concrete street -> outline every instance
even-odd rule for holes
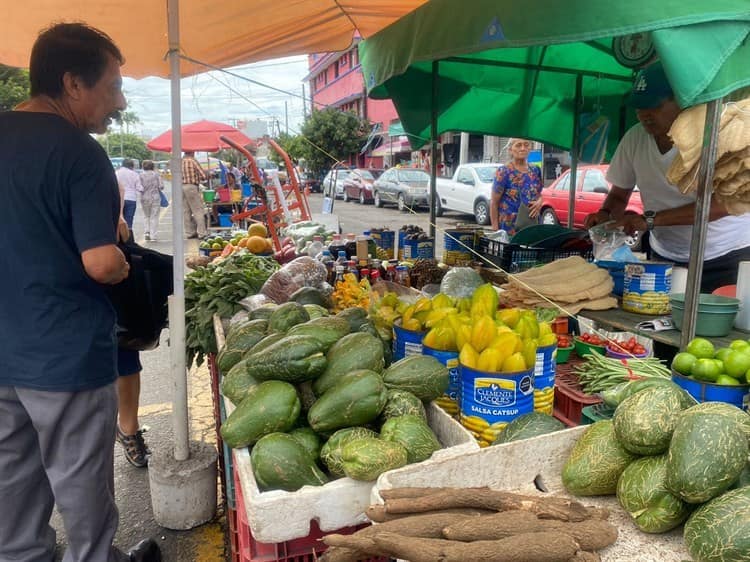
[[[115,479],[117,504],[120,510],[120,525],[116,538],[116,545],[126,551],[145,536],[159,538],[165,562],[220,562],[228,559],[229,551],[225,543],[226,519],[223,512],[224,506],[219,505],[216,520],[190,531],[171,531],[158,526],[153,518],[147,468],[139,469],[130,465],[125,458],[121,446],[115,444]],[[161,346],[154,350],[140,353],[143,366],[139,415],[141,424],[148,428],[145,438],[151,450],[162,450],[171,447],[173,431],[172,408],[172,380],[169,365],[168,331],[164,330]],[[344,233],[350,232],[359,233],[372,227],[387,227],[397,231],[403,224],[416,224],[429,231],[429,215],[425,211],[401,213],[394,207],[378,209],[372,205],[362,206],[357,203],[336,200],[333,211],[338,216]],[[209,374],[205,364],[200,367],[192,367],[189,377],[190,438],[211,443],[216,442]],[[134,223],[134,235],[138,243],[165,253],[172,253],[172,205],[162,211],[157,242],[144,242],[143,212],[138,207]],[[473,216],[450,214],[437,220],[439,229],[452,228],[459,222],[473,223]],[[58,533],[59,559],[61,559],[65,541],[65,534],[60,516],[55,512],[52,523]],[[312,212],[317,213],[322,209],[322,195],[313,193],[309,200]],[[186,255],[197,254],[197,240],[186,240]],[[438,252],[442,252],[443,234],[438,230]],[[172,202],[171,189],[168,184],[165,191]]]

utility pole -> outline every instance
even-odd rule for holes
[[[303,112],[303,116],[305,120],[307,117],[307,108],[305,87],[304,82],[301,87],[302,89],[302,94]]]
[[[289,133],[288,111],[288,103],[285,99],[285,127],[286,135],[290,134]]]

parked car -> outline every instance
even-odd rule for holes
[[[344,192],[343,185],[345,180],[349,177],[351,170],[347,168],[334,168],[328,172],[323,180],[322,185],[324,193],[332,193],[335,198],[343,197]]]
[[[349,176],[343,183],[343,199],[345,202],[351,199],[357,200],[361,204],[365,204],[374,200],[372,186],[375,180],[382,174],[384,170],[376,169],[354,169]]]
[[[309,188],[310,192],[323,192],[322,185],[320,178],[314,173],[312,172],[303,172],[300,181],[300,188],[302,189]]]
[[[574,217],[573,224],[574,228],[583,228],[585,218],[588,214],[593,213],[600,209],[611,187],[605,176],[609,165],[587,165],[578,167]],[[566,171],[549,186],[543,190],[543,205],[540,215],[540,222],[544,224],[560,224],[567,225],[569,213],[570,172]],[[633,211],[639,214],[643,214],[643,206],[640,195],[636,188],[628,203],[627,210]]]
[[[381,207],[386,203],[396,203],[399,210],[405,211],[410,207],[429,207],[429,192],[430,176],[424,170],[408,168],[393,168],[384,172],[373,184],[373,199],[376,207]]]
[[[437,200],[436,214],[440,217],[445,210],[460,212],[474,215],[478,225],[486,225],[490,223],[489,207],[491,199],[492,185],[496,172],[500,165],[488,163],[459,164],[452,178],[438,178],[436,182]]]

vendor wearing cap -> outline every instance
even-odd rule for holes
[[[586,228],[611,220],[630,234],[637,232],[650,232],[651,259],[686,266],[690,256],[691,237],[695,211],[695,194],[683,194],[678,187],[667,182],[666,175],[677,152],[668,133],[681,110],[675,99],[661,63],[657,61],[639,71],[634,81],[630,103],[635,109],[639,123],[632,127],[623,137],[610,164],[607,177],[612,187],[600,210],[587,216],[585,222]],[[720,286],[736,284],[739,261],[750,261],[750,214],[731,217],[721,204],[712,199],[705,249],[701,292],[709,293]],[[625,213],[629,198],[637,184],[645,210],[643,215]]]

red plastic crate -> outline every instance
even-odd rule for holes
[[[320,539],[329,533],[350,534],[369,525],[367,524],[339,529],[335,531],[325,532],[320,530],[316,522],[312,520],[310,534],[306,537],[278,543],[260,543],[255,540],[248,525],[244,498],[236,470],[234,476],[239,546],[239,562],[316,562],[319,555],[328,548]],[[378,557],[360,561],[362,562],[388,562],[387,558]]]
[[[226,508],[227,530],[228,538],[227,543],[229,550],[229,555],[226,559],[230,562],[242,562],[240,555],[240,549],[238,525],[238,519],[237,510],[228,507]]]
[[[578,378],[572,371],[572,367],[581,361],[572,361],[566,364],[558,364],[555,381],[554,408],[553,416],[572,428],[582,423],[582,408],[603,402],[601,398],[586,394],[582,390]]]
[[[219,451],[218,460],[218,471],[221,487],[222,499],[228,508],[235,508],[233,489],[233,479],[232,472],[233,460],[231,456],[231,450],[223,442],[220,432],[221,427],[226,417],[223,405],[223,398],[220,391],[220,375],[216,360],[216,354],[210,353],[207,356],[207,364],[210,376],[215,427],[216,431],[217,449]]]

